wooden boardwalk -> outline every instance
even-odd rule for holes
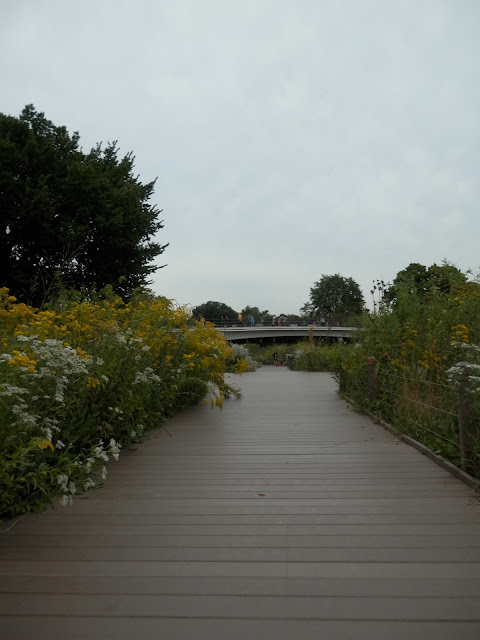
[[[471,490],[426,458],[366,418],[351,411],[335,394],[335,385],[328,374],[293,373],[284,368],[266,367],[239,379],[245,398],[228,400],[222,412],[204,405],[187,410],[168,423],[169,435],[161,430],[110,465],[106,486],[67,508],[58,507],[38,517],[28,515],[0,538],[0,639],[71,640],[123,639],[330,640],[478,640],[480,636],[480,504]]]

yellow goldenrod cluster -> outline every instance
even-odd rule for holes
[[[39,440],[37,443],[38,448],[39,448],[43,450],[49,448],[53,451],[54,451],[54,447],[51,441]]]
[[[93,356],[84,350],[79,347],[78,346],[75,350],[75,351],[79,357],[83,360],[89,362],[87,361],[91,360]]]
[[[467,326],[463,324],[458,324],[451,327],[452,331],[452,338],[451,343],[454,344],[458,342],[469,344],[469,331]]]
[[[102,382],[98,379],[93,377],[87,377],[87,387],[91,389],[94,389],[101,386]]]
[[[24,367],[31,372],[35,372],[35,368],[37,364],[37,361],[33,359],[28,357],[25,353],[21,352],[15,349],[12,352],[13,357],[8,361],[9,365],[14,366]]]
[[[398,372],[399,370],[404,371],[409,371],[411,367],[407,364],[406,364],[405,360],[397,359],[393,359],[389,362],[393,365],[394,369],[393,368],[394,372]]]
[[[418,365],[419,365],[428,370],[432,366],[439,369],[441,361],[441,356],[428,351],[424,351],[424,360],[418,360]]]

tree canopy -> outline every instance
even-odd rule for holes
[[[212,321],[219,320],[222,316],[226,316],[230,320],[237,320],[238,313],[225,303],[216,301],[208,301],[192,309],[193,316],[198,318],[201,317],[208,321]]]
[[[265,319],[269,314],[268,310],[261,311],[259,307],[255,306],[251,306],[247,305],[241,311],[243,318],[247,318],[252,315],[256,321],[263,317]]]
[[[327,319],[340,321],[345,320],[350,316],[362,313],[364,302],[363,296],[359,285],[351,278],[342,277],[340,274],[328,275],[323,274],[318,282],[316,282],[310,290],[310,299],[302,308],[302,312],[306,314],[323,316]]]
[[[423,296],[433,289],[441,293],[447,293],[464,285],[468,282],[465,274],[452,264],[445,262],[440,265],[434,264],[427,268],[427,267],[418,263],[411,263],[404,269],[397,273],[392,285],[386,291],[384,296],[385,302],[395,302],[397,298],[399,288],[402,287],[411,293],[415,292]]]
[[[37,305],[43,302],[55,282],[78,289],[100,289],[109,284],[123,297],[128,297],[136,289],[150,284],[148,277],[159,268],[150,262],[166,249],[152,238],[164,225],[158,220],[159,210],[149,202],[156,182],[144,184],[133,174],[134,160],[132,152],[120,158],[116,142],[108,143],[103,149],[100,143],[87,154],[79,148],[79,133],[69,134],[66,128],[56,126],[29,104],[18,118],[0,114],[0,286],[6,286],[21,300]]]

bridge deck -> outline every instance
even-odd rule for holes
[[[159,432],[111,465],[105,488],[76,501],[70,509],[57,508],[39,517],[27,516],[0,538],[0,635],[2,639],[130,639],[306,639],[471,640],[480,638],[480,506],[473,492],[434,463],[365,418],[350,411],[337,396],[329,374],[293,373],[284,368],[267,367],[239,379],[246,397],[227,401],[222,413],[204,405],[187,410],[169,423],[169,433]]]
[[[319,326],[315,325],[305,326],[290,325],[284,326],[267,326],[258,325],[254,326],[242,325],[231,325],[225,327],[217,326],[218,330],[224,335],[226,339],[231,341],[251,339],[274,339],[280,341],[285,338],[294,338],[301,339],[312,335],[317,338],[326,338],[336,340],[340,338],[345,339],[350,339],[355,337],[358,333],[360,329],[354,327],[338,326]]]

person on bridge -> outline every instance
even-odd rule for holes
[[[238,320],[239,325],[243,326],[242,325],[242,321],[243,321],[242,315],[243,314],[239,313],[237,318]]]

